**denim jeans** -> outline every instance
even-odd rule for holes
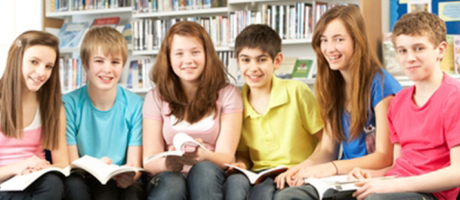
[[[0,200],[27,200],[31,199],[38,200],[61,200],[63,196],[64,192],[64,185],[62,180],[60,176],[52,173],[47,173],[30,185],[24,191],[6,192],[0,192]]]
[[[72,200],[93,199],[95,200],[104,199],[137,200],[144,199],[144,192],[143,187],[141,182],[135,182],[130,186],[125,189],[119,188],[114,180],[110,180],[106,185],[102,185],[97,179],[87,173],[79,172],[77,173],[73,173],[68,177],[64,181],[66,187],[65,190],[65,200]]]
[[[226,175],[224,171],[212,162],[203,161],[196,164],[191,168],[187,177],[187,183],[189,194],[190,200],[223,200],[223,185],[226,179]]]
[[[148,196],[148,200],[166,200],[164,199],[173,200],[186,200],[188,195],[187,191],[186,180],[184,176],[179,172],[162,172],[151,179],[148,184],[147,188]]]
[[[437,199],[434,195],[425,193],[381,193],[379,194],[372,194],[365,198],[365,200],[385,200],[389,199],[396,200],[437,200]]]
[[[246,199],[249,191],[252,187],[249,181],[245,175],[238,173],[239,174],[234,174],[229,176],[224,184],[224,188],[223,191],[225,199],[226,200],[242,200]]]
[[[250,200],[272,200],[275,192],[277,191],[276,184],[274,181],[274,178],[270,177],[268,178],[267,178],[262,182],[252,187],[253,188],[249,191],[248,198]]]

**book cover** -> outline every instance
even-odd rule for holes
[[[86,22],[71,22],[63,24],[58,34],[59,42],[60,40],[59,48],[73,48],[78,47],[78,45],[87,28],[88,28],[88,23]]]
[[[294,69],[292,73],[292,78],[309,78],[310,72],[312,67],[313,61],[312,59],[300,59],[300,58],[296,61]]]
[[[247,177],[251,184],[256,185],[264,180],[269,177],[278,175],[286,171],[288,168],[284,166],[279,166],[274,168],[263,170],[259,172],[256,172],[245,169],[243,169],[234,165],[229,164],[225,164],[226,166],[231,167],[236,170],[242,173]]]
[[[126,40],[128,44],[131,44],[132,42],[132,34],[131,23],[130,25],[129,23],[125,25],[122,31],[122,34]]]
[[[96,27],[107,26],[114,28],[117,26],[120,19],[120,17],[110,17],[106,18],[98,18],[93,21],[92,27]]]
[[[296,65],[297,59],[296,57],[285,57],[282,62],[279,68],[275,71],[275,75],[279,78],[288,79],[292,77],[292,74]]]

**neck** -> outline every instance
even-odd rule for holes
[[[187,98],[187,99],[189,103],[193,98],[195,98],[196,93],[198,89],[198,85],[189,83],[186,83],[182,82],[181,86]]]
[[[32,103],[36,103],[38,101],[37,96],[37,92],[33,92],[24,87],[22,90],[22,103],[23,105]]]
[[[111,109],[113,106],[115,102],[117,93],[117,86],[111,89],[103,91],[104,90],[100,90],[93,85],[89,83],[87,88],[89,97],[93,105],[98,109],[102,111],[106,111]]]
[[[414,81],[415,89],[415,95],[422,97],[429,96],[431,96],[439,87],[442,83],[442,82],[444,75],[440,69],[438,70],[437,70],[432,74],[430,76],[423,80],[418,81]]]
[[[271,93],[271,90],[272,82],[268,82],[270,83],[262,87],[254,88],[250,88],[249,97],[249,99],[254,99],[261,98],[270,97]]]

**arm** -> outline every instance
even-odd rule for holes
[[[52,154],[53,166],[63,168],[69,165],[69,157],[67,144],[66,137],[66,122],[65,111],[63,106],[61,106],[59,129],[59,139],[58,148],[52,151]]]
[[[350,160],[346,160],[334,161],[338,169],[338,174],[346,174],[350,172],[353,168],[357,167],[367,169],[378,169],[385,168],[391,165],[393,160],[392,150],[393,146],[390,141],[390,132],[387,117],[388,110],[390,103],[394,96],[388,96],[381,101],[375,106],[376,126],[376,149],[374,153],[358,158]]]
[[[155,120],[147,118],[143,118],[143,154],[144,158],[150,156],[155,155],[159,153],[164,152],[165,146],[164,148],[165,143],[162,134],[163,121]],[[148,163],[144,163],[144,168],[151,172],[154,175],[164,171],[168,171],[165,164],[165,158],[159,158]]]
[[[142,155],[142,146],[130,146],[128,147],[127,156],[127,161],[126,165],[136,167],[142,167],[141,159]],[[137,172],[134,178],[134,181],[136,181],[140,178],[141,174],[141,172]]]
[[[1,167],[0,168],[0,183],[4,181],[13,176],[19,175],[26,174],[43,169],[49,166],[49,164],[46,160],[38,158],[39,157],[34,156],[30,157],[30,158]]]
[[[361,186],[354,194],[357,198],[361,199],[373,193],[386,193],[409,192],[418,192],[431,193],[445,190],[457,187],[460,185],[460,171],[458,170],[460,167],[460,144],[450,149],[450,158],[451,162],[450,166],[428,173],[421,175],[417,176],[407,177],[385,180],[375,180],[361,183],[359,186]]]

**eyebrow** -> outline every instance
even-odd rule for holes
[[[38,60],[38,61],[42,61],[40,58],[32,56],[31,59]],[[55,65],[54,62],[48,62],[47,65],[51,65],[54,66]]]
[[[254,58],[258,58],[267,57],[269,56],[265,54],[261,54],[262,55],[255,56]],[[252,58],[251,56],[243,54],[241,54],[240,57],[245,57]]]
[[[418,46],[427,46],[423,43],[416,43],[412,45],[411,46],[411,47]],[[402,48],[407,48],[403,46],[398,46],[396,47],[397,49]]]
[[[193,50],[198,49],[203,50],[204,48],[197,46],[195,47],[190,48],[190,50]],[[178,48],[176,49],[172,49],[172,51],[179,51],[186,50],[182,48]]]
[[[341,36],[345,36],[345,34],[336,34],[331,37],[333,38]],[[321,35],[321,37],[327,37],[325,35]]]

